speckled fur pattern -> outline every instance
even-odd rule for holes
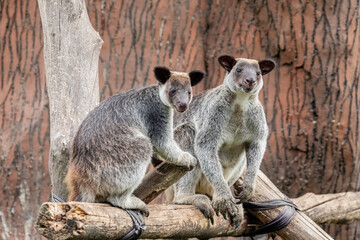
[[[222,85],[202,93],[194,98],[190,109],[182,114],[176,114],[174,135],[176,140],[184,151],[188,151],[198,159],[199,164],[176,183],[168,193],[173,202],[179,204],[192,204],[196,206],[203,212],[205,216],[211,219],[214,212],[221,213],[224,217],[229,216],[232,221],[239,224],[243,214],[241,205],[236,205],[229,187],[240,177],[247,166],[246,174],[244,178],[243,189],[239,197],[241,203],[251,196],[255,187],[255,181],[266,147],[266,141],[268,133],[268,129],[263,108],[258,98],[258,94],[263,84],[262,75],[266,74],[272,70],[275,65],[271,60],[258,61],[249,59],[236,59],[226,55],[219,57],[220,64],[228,71]]]
[[[173,138],[173,109],[185,110],[177,105],[179,104],[188,105],[192,98],[191,87],[193,80],[198,83],[203,77],[199,71],[194,80],[186,73],[170,72],[167,68],[161,67],[156,74],[160,84],[131,90],[111,97],[99,104],[85,119],[80,126],[73,142],[70,162],[66,181],[70,192],[69,201],[100,202],[107,202],[115,206],[125,209],[136,209],[148,216],[148,211],[145,203],[131,194],[141,182],[154,153],[160,155],[167,161],[180,165],[191,167],[197,164],[196,159],[188,153],[181,150]],[[170,89],[176,89],[175,93],[169,93]]]

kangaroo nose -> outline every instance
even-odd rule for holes
[[[178,104],[178,110],[183,111],[185,111],[187,108],[187,103],[182,102]]]
[[[187,108],[187,104],[185,103],[180,103],[179,106],[181,108]]]
[[[252,78],[249,78],[245,79],[245,82],[249,85],[253,85],[255,82],[256,81]]]

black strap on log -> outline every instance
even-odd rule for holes
[[[134,240],[139,238],[143,230],[147,229],[146,228],[144,220],[144,217],[140,211],[136,210],[130,210],[124,209],[130,216],[133,222],[134,226],[132,230],[124,236],[118,240]]]
[[[259,228],[245,235],[252,236],[268,233],[274,232],[286,227],[292,220],[295,217],[296,211],[300,209],[287,197],[285,195],[285,199],[277,199],[259,202],[244,202],[243,205],[244,208],[254,211],[259,211],[273,209],[278,207],[285,206],[283,210],[277,217],[267,224],[262,226]]]
[[[130,216],[133,222],[134,226],[132,230],[124,236],[118,240],[134,240],[139,238],[143,230],[147,229],[146,228],[144,220],[144,217],[140,211],[136,210],[130,210],[124,209]],[[51,196],[52,202],[57,203],[64,203],[65,201],[61,198],[52,192],[51,191]]]

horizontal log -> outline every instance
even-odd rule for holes
[[[41,206],[38,219],[35,227],[40,234],[50,239],[82,239],[86,238],[99,239],[115,239],[123,236],[131,230],[133,226],[132,221],[127,213],[121,209],[112,207],[106,204],[86,203],[71,202],[69,203],[45,203]],[[146,228],[140,238],[188,238],[192,237],[205,238],[225,236],[241,236],[246,232],[251,231],[256,224],[251,222],[250,217],[246,216],[238,229],[234,229],[228,222],[221,217],[215,217],[213,226],[195,207],[183,205],[149,205],[150,216],[145,219]],[[349,221],[360,220],[360,212],[356,209],[360,209],[360,192],[348,192],[346,193],[316,195],[312,193],[308,193],[301,197],[292,200],[302,210],[318,223],[348,223]],[[276,210],[280,213],[281,209]]]
[[[105,204],[75,202],[65,203],[51,203],[47,202],[42,205],[39,212],[39,216],[35,227],[40,234],[50,239],[56,239],[60,240],[71,239],[117,239],[125,235],[132,229],[133,225],[132,220],[126,212],[118,208]],[[210,221],[204,218],[201,212],[194,207],[189,205],[149,205],[150,216],[145,218],[146,229],[143,232],[140,238],[156,239],[157,238],[187,238],[194,237],[205,238],[221,236],[241,236],[245,230],[248,223],[244,220],[237,229],[230,225],[228,221],[215,216],[214,225],[211,225]]]
[[[58,205],[49,203],[45,203],[41,208],[36,228],[41,235],[58,239],[66,239],[76,237],[85,238],[89,237],[103,239],[111,239],[121,237],[132,229],[132,222],[128,214],[120,209],[110,207],[106,205],[83,203],[66,203]],[[142,238],[173,238],[196,237],[239,236],[243,234],[246,229],[247,223],[246,219],[236,231],[230,226],[228,221],[225,221],[221,218],[216,218],[214,226],[207,221],[201,213],[191,206],[181,206],[160,208],[156,205],[150,205],[149,208],[151,215],[146,220],[147,230],[143,233]],[[189,169],[164,162],[159,165],[147,175],[139,187],[134,194],[148,203],[184,175]],[[298,213],[290,225],[286,229],[276,232],[284,239],[332,239],[328,235],[309,218],[302,213]],[[278,190],[264,174],[260,173],[258,178],[256,191],[251,201],[261,201],[283,197],[282,193]],[[264,223],[266,223],[273,219],[281,212],[281,208],[272,210],[259,212],[252,212],[250,213]],[[187,209],[188,213],[182,214]],[[181,212],[177,210],[181,207]],[[170,226],[169,230],[166,226]]]
[[[292,200],[293,202],[313,220],[319,224],[328,223],[347,224],[351,222],[356,220],[360,220],[360,192],[343,192],[345,193],[328,194],[316,195],[312,193],[308,193],[300,197]]]

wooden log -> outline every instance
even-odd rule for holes
[[[132,221],[126,212],[118,208],[105,204],[72,202],[68,203],[44,203],[41,207],[39,213],[39,217],[35,226],[36,230],[42,235],[50,239],[64,240],[67,239],[117,239],[128,233],[133,227]],[[210,221],[204,218],[201,212],[194,207],[189,205],[149,205],[150,216],[145,218],[146,229],[142,233],[141,238],[155,239],[158,238],[188,238],[192,237],[207,238],[221,236],[241,236],[244,232],[246,228],[247,222],[243,221],[237,230],[221,217],[215,217],[213,226]]]
[[[142,199],[145,203],[149,203],[165,190],[177,181],[183,176],[184,176],[186,172],[190,170],[189,168],[172,164],[166,162],[162,162],[159,159],[160,164],[156,166],[153,170],[146,175],[143,180],[139,187],[134,191],[134,195]]]
[[[347,224],[356,220],[360,220],[360,192],[343,192],[345,193],[330,194],[316,195],[312,193],[308,193],[300,197],[292,200],[293,202],[313,220],[319,224],[328,223]]]
[[[297,213],[292,222],[285,228],[277,232],[283,239],[312,239],[316,240],[327,239],[333,239],[313,221],[303,213]],[[140,194],[144,191],[147,191],[148,197],[155,192],[157,195],[170,186],[186,173],[185,169],[175,165],[164,162],[156,167],[161,167],[163,173],[167,173],[164,175],[158,173],[156,178],[149,177],[150,172],[143,183],[147,187],[140,186],[134,195]],[[255,202],[283,198],[285,197],[272,182],[261,172],[260,172],[257,179],[257,185],[254,196],[249,200]],[[281,213],[283,208],[276,209],[265,211],[252,211],[251,214],[261,221],[264,225],[269,222]],[[161,188],[157,188],[157,190],[152,190],[152,185],[157,185],[161,183]],[[171,178],[165,176],[176,176],[176,180],[171,181]],[[149,202],[154,198],[150,197],[146,201]],[[144,199],[145,193],[140,198]],[[241,184],[240,180],[237,184]]]
[[[52,189],[54,193],[63,199],[67,199],[67,189],[64,183],[64,178],[67,172],[70,153],[70,145],[79,125],[90,111],[98,104],[99,100],[98,61],[101,47],[103,42],[98,33],[93,28],[89,20],[85,3],[83,0],[64,1],[60,2],[56,0],[38,0],[42,24],[44,39],[44,59],[46,74],[46,82],[50,108],[50,151],[49,166]]]
[[[294,218],[288,226],[276,232],[282,239],[287,240],[312,240],[332,239],[331,237],[303,212],[297,212]],[[256,202],[269,200],[274,199],[284,199],[284,196],[276,186],[260,171],[257,178],[255,193],[249,201]],[[258,219],[264,224],[266,224],[280,214],[283,209],[283,207],[274,209],[262,211],[248,211]],[[234,185],[235,187],[242,183],[238,180]]]
[[[106,204],[82,203],[72,202],[70,203],[45,203],[41,206],[38,219],[35,227],[40,234],[51,239],[81,239],[85,238],[100,239],[116,239],[128,233],[133,227],[132,221],[127,213],[120,209],[112,207]],[[239,228],[235,229],[225,220],[221,217],[215,217],[214,225],[211,225],[195,207],[184,205],[149,205],[150,216],[145,219],[146,229],[140,237],[153,239],[158,238],[187,238],[194,237],[205,238],[225,236],[240,236],[247,232],[251,231],[256,224],[252,223],[250,217],[246,215]],[[306,212],[312,219],[318,223],[348,223],[355,220],[360,220],[360,213],[358,209],[360,208],[360,192],[347,192],[345,193],[318,195],[312,193],[308,193],[301,197],[292,200],[300,209]],[[295,237],[291,239],[300,239]]]
[[[49,238],[58,239],[79,239],[83,238],[104,239],[114,239],[123,236],[131,230],[133,225],[131,220],[127,213],[120,209],[111,207],[105,204],[75,203],[65,203],[61,204],[49,203],[44,203],[41,208],[36,226],[37,231],[41,234]],[[236,231],[225,219],[215,217],[214,226],[193,206],[166,205],[149,205],[150,215],[145,221],[147,228],[140,237],[143,238],[182,238],[195,237],[204,238],[224,236],[240,236],[253,229],[247,225],[249,221],[247,216]],[[277,232],[283,239],[333,239],[303,213],[297,213],[295,217],[288,227]],[[150,188],[148,189],[142,186],[138,188],[137,192],[148,202],[157,194],[166,188],[172,181],[170,177],[165,180],[166,176],[174,175],[177,178],[182,175],[178,166],[164,163],[156,167],[156,171],[147,175],[147,180],[143,183]],[[283,198],[283,194],[277,189],[265,175],[259,173],[256,191],[251,201],[261,201],[279,198]],[[255,212],[250,212],[265,224],[282,212],[282,208],[272,210]],[[323,219],[325,215],[314,207],[314,203],[320,203],[322,200],[311,201],[308,196],[305,204],[299,204],[301,209],[305,210],[315,219],[321,219],[317,216],[322,213]],[[164,180],[164,185],[156,185],[150,176],[157,176],[157,180],[161,182]],[[326,202],[327,197],[321,196],[320,198]],[[294,201],[297,203],[302,202],[301,198]],[[156,190],[152,190],[154,185],[159,186]],[[354,202],[356,200],[356,196],[351,195]],[[142,194],[141,189],[148,192]],[[335,215],[338,213],[334,212],[331,214]],[[183,167],[182,171],[186,171]],[[315,195],[312,199],[316,199]]]

